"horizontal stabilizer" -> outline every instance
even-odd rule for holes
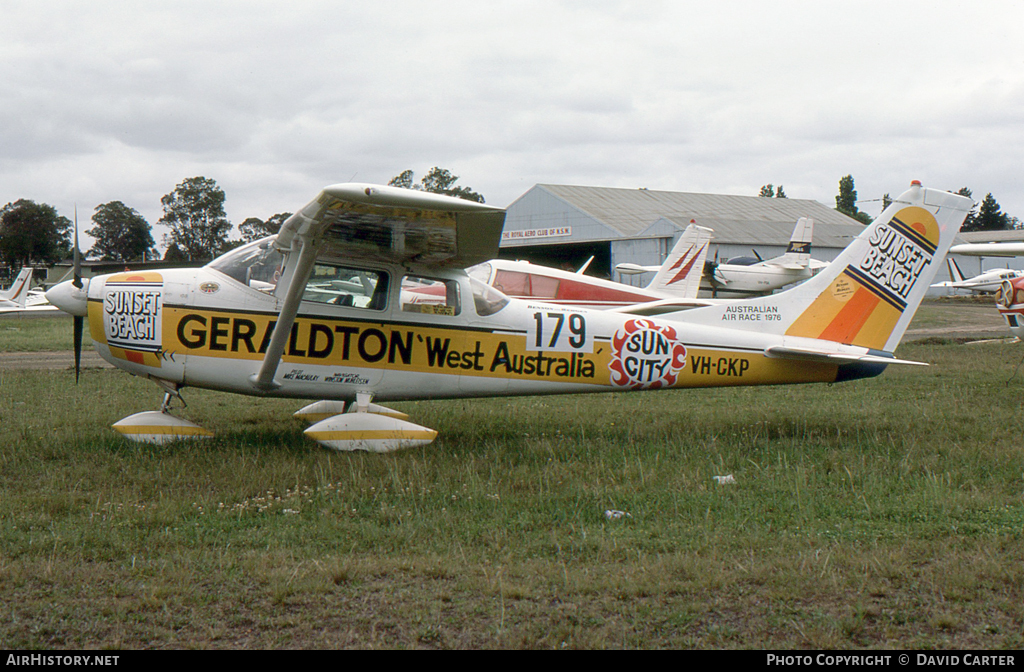
[[[698,299],[681,299],[665,299],[619,307],[608,310],[606,312],[645,316],[654,316],[713,305],[718,302]]]
[[[820,349],[784,347],[780,346],[773,346],[765,349],[765,356],[769,358],[788,359],[804,361],[816,361],[826,363],[850,363],[905,364],[923,366],[929,366],[924,362],[897,359],[893,356],[887,356],[864,353],[844,352]]]

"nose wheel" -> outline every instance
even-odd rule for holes
[[[167,381],[150,378],[165,391],[162,403],[159,411],[149,411],[133,414],[113,424],[112,428],[130,440],[161,445],[184,439],[212,438],[214,434],[198,425],[187,420],[171,415],[170,410],[175,399],[181,402],[181,408],[187,407],[178,386]]]

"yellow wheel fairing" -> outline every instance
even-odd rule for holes
[[[140,442],[163,444],[182,439],[204,439],[214,437],[213,433],[187,420],[158,411],[146,411],[129,416],[112,425],[114,429],[129,439]]]

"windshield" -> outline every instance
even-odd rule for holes
[[[483,283],[488,284],[490,279],[492,267],[489,262],[482,262],[466,269],[467,274],[471,277]]]
[[[269,236],[232,250],[212,261],[207,266],[227,275],[242,283],[264,291],[273,291],[282,270],[283,256],[273,245],[277,236]]]
[[[499,291],[475,278],[471,277],[470,282],[472,288],[475,308],[478,315],[483,317],[495,314],[504,308],[509,302],[509,298]]]

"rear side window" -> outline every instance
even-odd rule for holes
[[[403,277],[401,288],[401,311],[408,312],[454,316],[461,312],[461,301],[458,283],[452,280],[445,280],[409,275]]]

